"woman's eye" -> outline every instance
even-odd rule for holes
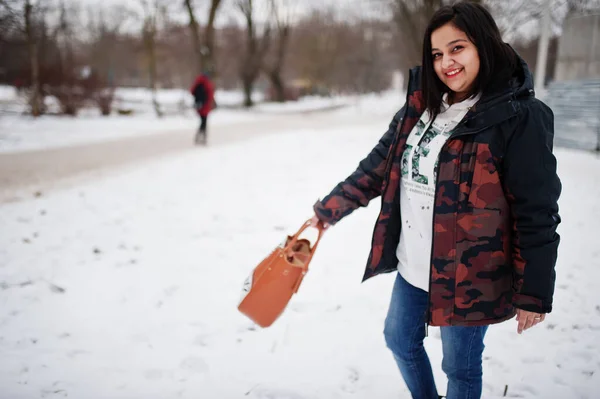
[[[457,46],[453,48],[453,52],[459,51],[459,50],[463,49],[463,46]]]
[[[440,56],[441,58],[441,53],[435,53],[434,55],[433,53],[433,58],[434,60],[439,58]]]

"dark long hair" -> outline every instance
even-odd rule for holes
[[[432,53],[431,36],[434,31],[447,23],[451,23],[464,32],[477,49],[480,61],[480,67],[478,75],[474,83],[470,96],[480,92],[484,92],[494,84],[505,82],[511,77],[518,64],[517,56],[510,46],[503,42],[500,32],[492,16],[482,5],[466,1],[462,1],[451,6],[445,6],[439,9],[433,16],[426,29],[423,42],[422,81],[422,87],[425,106],[434,117],[438,115],[441,107],[443,94],[451,91],[438,77],[434,69]]]

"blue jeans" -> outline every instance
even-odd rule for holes
[[[439,399],[433,376],[430,362],[423,346],[425,335],[425,321],[428,304],[428,293],[411,285],[398,273],[393,289],[391,302],[385,325],[384,333],[387,345],[392,352],[403,377],[414,399]],[[488,326],[465,327],[461,326],[441,327],[443,354],[442,368],[448,379],[446,399],[480,399],[482,390],[482,355],[484,348],[483,340]]]

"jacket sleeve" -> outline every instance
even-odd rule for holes
[[[340,183],[322,201],[317,201],[313,208],[318,218],[322,221],[332,225],[362,206],[367,206],[369,201],[380,195],[386,166],[386,160],[391,145],[394,140],[398,126],[405,114],[406,105],[401,110],[397,112],[390,124],[387,131],[366,158],[360,162],[357,169],[344,181]]]
[[[557,165],[553,152],[553,112],[539,100],[532,99],[528,104],[524,104],[522,115],[514,133],[507,143],[504,161],[504,188],[512,214],[513,224],[512,259],[515,274],[513,304],[517,308],[538,313],[551,313],[555,279],[555,267],[560,236],[555,232],[560,220],[557,202],[561,192],[561,183],[556,171]]]

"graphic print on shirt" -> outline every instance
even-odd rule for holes
[[[400,209],[402,228],[398,245],[396,249],[396,256],[398,260],[398,270],[404,279],[410,284],[424,291],[429,291],[429,286],[431,263],[431,250],[434,237],[433,226],[437,166],[439,156],[445,144],[460,122],[468,112],[469,108],[478,101],[478,96],[449,106],[445,97],[441,111],[432,123],[428,110],[423,114],[407,138],[406,147],[401,159],[400,204]]]
[[[402,158],[402,167],[401,172],[404,183],[408,185],[411,192],[430,196],[434,196],[435,172],[436,174],[437,157],[440,151],[450,134],[450,132],[445,132],[445,126],[438,126],[435,122],[429,126],[420,120],[417,124],[414,134],[410,136],[407,142],[407,147]]]

